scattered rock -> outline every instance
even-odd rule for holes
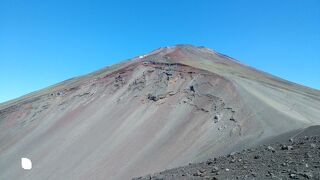
[[[190,87],[190,91],[193,92],[195,92],[194,87],[192,84]]]
[[[267,149],[268,150],[273,152],[277,151],[271,146],[268,146]]]
[[[293,146],[281,145],[281,150],[293,150]]]
[[[198,170],[197,172],[192,175],[194,176],[200,176],[201,174]]]
[[[235,118],[232,116],[230,119],[230,121],[232,121],[236,122]]]
[[[260,156],[259,155],[255,155],[254,158],[255,159],[260,159]]]
[[[214,123],[220,122],[219,121],[219,117],[220,116],[216,115],[214,117]]]
[[[320,143],[320,137],[315,138],[295,138],[294,143],[287,142],[282,144],[277,143],[270,145],[264,145],[242,151],[238,153],[234,152],[224,156],[198,164],[196,163],[191,166],[181,167],[184,171],[169,170],[164,172],[163,179],[217,179],[215,178],[224,179],[318,179],[320,168],[319,150],[313,146],[319,147]],[[180,175],[172,175],[175,173],[180,173]],[[182,176],[182,172],[183,172],[184,176]],[[176,178],[178,177],[184,177],[182,178]]]
[[[212,173],[217,173],[219,170],[219,168],[215,166],[214,166],[212,170]]]
[[[158,97],[151,94],[150,95],[149,93],[147,98],[150,100],[154,101],[158,101],[160,99]]]
[[[298,179],[298,176],[297,175],[292,173],[293,174],[291,174],[288,176],[292,179]]]
[[[206,163],[208,165],[214,164],[212,163],[214,162],[210,159],[211,160],[207,160]]]
[[[286,165],[287,167],[287,163],[282,163],[281,165],[285,167]]]
[[[309,172],[305,172],[307,173],[301,173],[301,176],[305,177],[303,178],[312,179],[313,177],[313,173]]]

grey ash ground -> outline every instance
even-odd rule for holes
[[[304,137],[300,137],[296,139],[290,139],[286,142],[282,143],[275,143],[268,145],[261,145],[255,148],[244,150],[240,152],[235,152],[228,155],[217,158],[214,158],[202,163],[189,164],[188,166],[177,168],[150,175],[143,177],[135,178],[135,180],[164,179],[320,179],[320,136],[306,136]]]

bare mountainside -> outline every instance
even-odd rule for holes
[[[320,124],[320,91],[289,82],[246,66],[231,58],[203,47],[196,47],[189,45],[178,45],[171,47],[161,48],[113,66],[105,68],[87,75],[71,79],[58,84],[0,105],[0,179],[127,179],[176,167],[186,165],[190,162],[200,162],[212,157],[251,147],[266,141],[270,138]],[[20,166],[20,157],[27,157],[33,161],[33,170],[23,170]]]

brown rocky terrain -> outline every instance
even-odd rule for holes
[[[193,163],[204,161],[210,158],[253,147],[280,135],[297,131],[320,123],[320,91],[292,83],[246,66],[231,58],[206,48],[187,45],[179,45],[171,47],[165,47],[89,74],[71,79],[11,101],[0,104],[0,179],[127,179]],[[29,157],[33,163],[33,168],[29,172],[20,168],[20,157]]]

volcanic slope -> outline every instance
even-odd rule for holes
[[[188,164],[190,162],[200,162],[214,156],[223,155],[259,144],[270,138],[318,124],[320,124],[320,91],[292,83],[246,66],[231,58],[206,48],[187,45],[178,45],[171,47],[160,48],[151,52],[83,76],[67,80],[58,84],[0,105],[0,179],[128,179]],[[20,157],[27,157],[33,161],[33,170],[23,170],[20,166]]]
[[[248,180],[257,179],[261,180],[266,179],[280,179],[284,180],[291,179],[310,179],[319,180],[320,178],[320,130],[319,126],[313,126],[295,133],[291,133],[290,139],[283,141],[285,137],[280,137],[274,138],[275,142],[268,145],[261,145],[254,148],[245,149],[240,152],[233,152],[226,156],[209,159],[205,162],[192,164],[191,163],[187,166],[172,169],[150,175],[144,177],[134,178],[136,180],[180,180],[188,180],[205,179],[209,180],[227,179],[239,179]],[[305,136],[308,134],[313,136]]]

